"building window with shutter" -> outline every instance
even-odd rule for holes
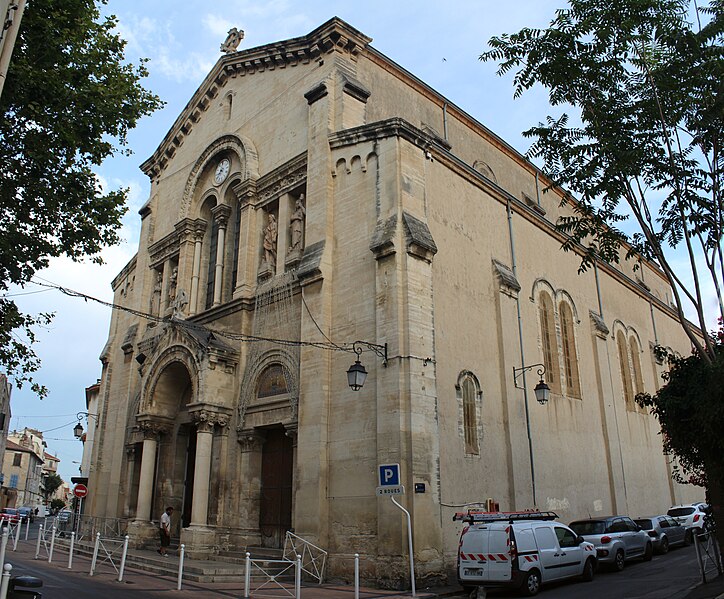
[[[481,396],[480,387],[476,377],[471,373],[467,371],[463,371],[458,378],[458,383],[456,386],[458,400],[461,405],[461,410],[462,414],[461,421],[462,434],[464,441],[464,449],[466,454],[471,455],[479,455],[480,451],[481,424],[480,421],[480,404]]]

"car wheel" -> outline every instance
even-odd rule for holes
[[[619,549],[616,553],[614,559],[613,566],[614,570],[619,572],[623,570],[625,565],[625,555],[623,550]]]
[[[524,580],[521,586],[522,593],[526,596],[532,596],[537,595],[540,589],[541,582],[540,574],[537,569],[528,571]]]
[[[666,554],[669,550],[669,542],[667,537],[663,537],[660,542],[659,549],[659,553],[662,554]]]
[[[585,582],[589,582],[593,580],[595,572],[595,562],[593,558],[589,558],[586,562],[584,566],[583,572],[580,578]]]
[[[643,557],[643,561],[651,561],[653,554],[653,548],[651,543],[649,541],[646,546]]]

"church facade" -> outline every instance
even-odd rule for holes
[[[405,494],[395,497],[411,514],[417,578],[430,582],[454,575],[459,527],[452,515],[473,504],[497,505],[501,510],[552,509],[565,521],[588,515],[656,513],[702,494],[673,482],[655,418],[635,406],[636,392],[657,390],[665,367],[651,351],[655,343],[689,353],[670,303],[670,290],[656,266],[646,263],[601,264],[579,275],[580,250],[563,253],[555,220],[572,211],[536,168],[495,134],[371,46],[371,39],[336,17],[305,36],[237,52],[238,33],[142,169],[151,179],[151,194],[143,209],[138,253],[114,280],[115,303],[100,381],[86,514],[126,520],[134,543],[155,543],[157,521],[166,506],[175,507],[174,532],[194,558],[257,546],[280,547],[288,530],[329,552],[328,575],[339,578],[351,572],[355,552],[362,556],[362,578],[395,585],[408,578],[406,518],[388,497],[377,495],[379,464],[398,464]],[[351,390],[346,372],[357,360],[368,374],[362,388]],[[549,402],[539,405],[532,390],[542,379],[551,390]]]

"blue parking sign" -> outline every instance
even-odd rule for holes
[[[379,487],[397,486],[400,485],[400,479],[399,464],[388,464],[384,465],[379,465]]]

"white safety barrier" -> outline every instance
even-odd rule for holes
[[[296,599],[301,599],[301,585],[302,563],[302,559],[301,555],[297,555],[296,569],[295,574],[295,595]]]
[[[30,524],[30,520],[28,517],[28,522],[26,523],[25,536],[24,540],[27,541],[29,537]]]
[[[250,553],[246,551],[245,558],[245,565],[244,588],[244,597],[247,599],[250,597],[250,580],[251,564]]]
[[[185,552],[185,544],[180,544],[180,555],[178,572],[177,583],[177,590],[181,590],[182,586],[183,568],[184,564]]]
[[[22,526],[22,517],[18,522],[16,527],[14,540],[13,547],[13,551],[16,551],[19,538]]]
[[[75,532],[71,532],[71,538],[69,550],[68,569],[72,569],[72,564],[74,548],[75,540]]]
[[[129,540],[128,534],[123,540],[110,538],[102,539],[100,532],[96,534],[96,538],[89,576],[93,576],[97,566],[109,562],[119,576],[118,580],[122,581],[123,572],[125,565]],[[119,551],[122,551],[120,564],[117,566],[114,559]],[[102,549],[104,556],[98,565],[98,556]]]
[[[39,527],[39,530],[36,545],[36,552],[34,558],[34,559],[38,559],[40,551],[41,540],[43,539],[44,530],[43,525],[42,523]]]
[[[56,535],[56,529],[54,526],[52,529],[52,533],[50,547],[48,554],[48,562],[51,563],[52,561]]]
[[[355,557],[354,573],[354,595],[355,599],[359,599],[360,588],[359,579],[359,554],[356,553],[354,557]]]
[[[3,566],[2,580],[0,583],[0,599],[6,599],[12,570],[12,565],[8,563]]]
[[[4,564],[5,556],[8,539],[9,531],[7,527],[2,527],[2,537],[0,543],[0,569]]]
[[[124,543],[119,572],[118,582],[122,582],[124,569],[125,569],[125,565],[127,556],[129,538],[127,534],[124,539]]]
[[[703,583],[707,583],[718,576],[724,575],[724,569],[721,556],[716,538],[712,530],[702,533],[693,535],[697,558]]]

